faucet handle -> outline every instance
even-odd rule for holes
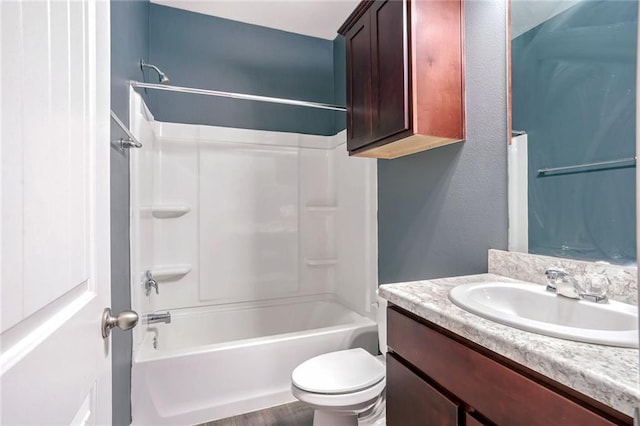
[[[545,271],[545,276],[547,283],[547,291],[556,291],[558,283],[564,281],[569,275],[564,269],[557,267],[551,267]]]
[[[606,275],[602,273],[590,273],[585,275],[583,292],[581,296],[585,299],[591,300],[600,303],[604,303],[608,302],[607,293],[610,281]]]
[[[568,276],[568,274],[564,269],[557,267],[551,267],[545,271],[545,275],[548,281],[551,280],[555,280],[562,279]]]
[[[150,270],[145,271],[145,279],[144,284],[147,297],[151,293],[151,289],[154,288],[157,295],[159,294],[158,284],[156,280],[154,279]]]

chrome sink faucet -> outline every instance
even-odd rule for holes
[[[585,277],[585,286],[581,285],[579,281],[561,268],[552,267],[546,270],[545,273],[547,284],[546,290],[557,294],[558,295],[570,298],[589,301],[597,303],[607,303],[608,299],[606,295],[607,286],[609,282],[607,278],[602,274],[590,274]]]
[[[547,284],[546,290],[557,294],[563,296],[576,299],[581,299],[580,295],[583,291],[578,282],[565,271],[559,268],[550,268],[545,271],[545,273]]]

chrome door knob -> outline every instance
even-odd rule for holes
[[[137,313],[133,311],[124,311],[114,317],[110,308],[106,308],[103,312],[101,325],[102,329],[102,337],[105,338],[109,337],[112,328],[116,327],[116,326],[122,330],[128,330],[133,328],[138,323],[139,317]]]

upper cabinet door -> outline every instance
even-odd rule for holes
[[[372,57],[372,87],[373,141],[392,136],[409,129],[410,125],[408,67],[409,62],[407,41],[406,1],[399,1],[387,0],[374,3],[370,9]]]
[[[387,159],[403,156],[463,140],[465,132],[464,113],[463,9],[462,0],[364,0],[357,7],[338,32],[346,37],[347,63],[347,104],[348,109],[347,132],[347,148],[351,155]]]
[[[372,95],[372,86],[371,79],[372,73],[371,60],[371,28],[369,15],[365,13],[351,28],[345,35],[347,47],[347,101],[348,105],[347,116],[347,125],[348,129],[347,148],[351,151],[359,148],[369,143],[372,133],[372,113],[371,109]]]

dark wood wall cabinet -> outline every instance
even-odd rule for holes
[[[387,399],[387,425],[392,426],[431,425],[473,426],[478,425],[565,425],[569,426],[632,425],[633,419],[609,407],[452,333],[395,306],[389,306],[388,311]]]
[[[378,0],[361,2],[338,32],[346,37],[347,69],[347,149],[351,155],[378,158],[391,159],[463,140],[465,135],[464,100],[463,22],[463,4],[461,0]]]

